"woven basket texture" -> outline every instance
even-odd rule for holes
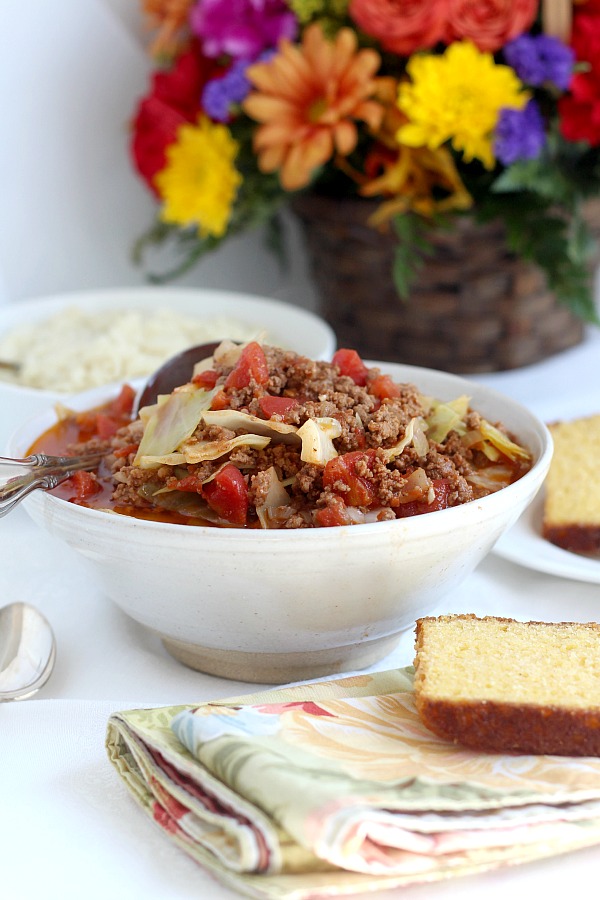
[[[394,234],[374,230],[366,222],[378,204],[374,201],[335,198],[309,194],[296,196],[292,208],[302,224],[312,273],[321,305],[319,312],[335,329],[339,346],[354,348],[366,359],[399,362],[467,374],[513,369],[534,363],[583,341],[584,323],[549,292],[542,270],[520,259],[507,250],[502,223],[479,225],[470,217],[459,217],[451,230],[433,233],[434,255],[428,258],[407,300],[399,298],[392,279],[393,254],[398,240]],[[600,235],[600,200],[590,203],[587,217],[596,235]]]

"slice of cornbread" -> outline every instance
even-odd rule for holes
[[[600,628],[598,624],[522,622],[507,618],[454,615],[418,619],[416,628],[415,687],[417,711],[423,723],[436,735],[474,749],[499,753],[508,752],[578,756],[600,756]]]
[[[544,538],[565,549],[577,552],[591,552],[600,551],[600,415],[561,422],[549,426],[554,442],[554,454],[546,480],[542,531]]]

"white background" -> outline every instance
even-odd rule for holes
[[[138,11],[138,0],[2,0],[0,7],[3,38],[0,59],[0,175],[2,186],[0,209],[0,303],[71,290],[144,284],[144,273],[131,262],[130,253],[134,241],[151,225],[156,208],[148,190],[134,172],[128,153],[128,129],[137,101],[147,91],[152,64],[143,49],[147,33]],[[259,232],[231,240],[177,284],[244,291],[294,302],[310,308],[314,301],[296,222],[288,218],[292,264],[285,274],[264,246]]]

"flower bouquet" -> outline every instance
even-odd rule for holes
[[[588,198],[600,196],[600,0],[309,0],[141,0],[152,34],[150,50],[156,62],[151,87],[134,114],[130,150],[137,170],[157,199],[157,219],[135,248],[141,261],[152,244],[174,244],[178,256],[176,268],[150,276],[158,280],[178,276],[228,237],[260,224],[275,242],[281,230],[273,226],[284,204],[309,192],[341,201],[349,197],[370,202],[369,225],[375,236],[393,235],[397,246],[392,275],[399,295],[406,298],[430,251],[430,239],[468,214],[482,224],[501,220],[511,252],[539,266],[557,298],[584,320],[598,322],[589,269],[590,231],[581,212]]]

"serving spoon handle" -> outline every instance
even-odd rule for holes
[[[40,453],[21,458],[0,457],[0,517],[6,515],[29,494],[36,489],[52,489],[65,480],[75,471],[94,469],[104,454],[98,453],[75,457],[56,457]],[[9,478],[3,478],[2,469],[9,469]],[[22,470],[20,474],[11,474],[15,470]]]

